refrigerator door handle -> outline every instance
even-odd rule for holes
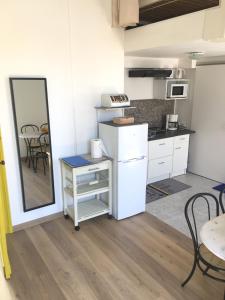
[[[138,160],[142,160],[146,158],[146,156],[140,156],[142,157],[135,159]]]
[[[146,156],[142,156],[138,158],[135,158],[123,161],[117,161],[121,163],[126,163],[138,161],[142,160],[146,158]]]

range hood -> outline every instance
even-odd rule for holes
[[[147,77],[164,78],[170,78],[173,72],[173,70],[172,69],[154,68],[131,68],[133,69],[129,69],[128,73],[129,77]]]

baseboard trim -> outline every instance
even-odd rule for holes
[[[26,229],[37,225],[54,220],[63,216],[63,212],[58,212],[60,213],[51,214],[51,215],[36,219],[28,222],[22,223],[18,225],[13,226],[13,230],[14,232]]]

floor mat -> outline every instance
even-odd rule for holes
[[[159,191],[153,188],[149,185],[147,185],[146,190],[146,203],[149,203],[157,200],[162,198],[166,196],[166,194]]]
[[[146,192],[146,203],[151,203],[149,202],[155,201],[164,197],[180,192],[189,188],[191,188],[191,186],[183,183],[174,179],[168,179],[147,185]]]
[[[220,192],[225,188],[225,184],[222,184],[218,185],[212,188],[215,190],[219,191]],[[225,191],[224,192],[225,194]]]

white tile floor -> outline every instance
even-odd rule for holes
[[[214,194],[218,199],[219,193],[211,188],[219,184],[219,183],[193,174],[188,173],[188,174],[176,177],[175,179],[191,186],[191,188],[175,194],[163,198],[155,201],[151,203],[147,204],[146,208],[147,212],[155,216],[159,219],[175,228],[190,237],[189,231],[184,214],[184,208],[187,201],[190,197],[197,193],[202,192],[208,192]],[[201,224],[205,222],[207,218],[206,211],[206,207],[200,201],[196,206],[196,219],[199,219],[198,227],[201,227]]]

